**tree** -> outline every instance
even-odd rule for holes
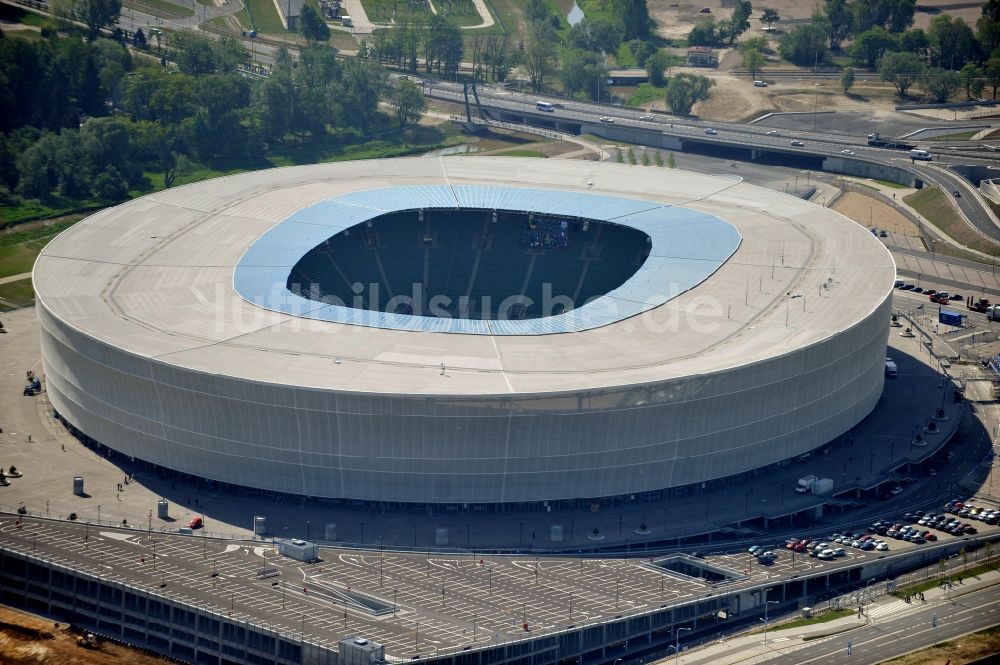
[[[898,45],[900,51],[905,51],[914,53],[923,59],[925,57],[930,46],[929,40],[925,31],[918,28],[916,29],[908,30],[897,37]]]
[[[714,46],[718,44],[720,38],[718,30],[718,25],[714,18],[709,17],[696,24],[690,31],[687,38],[688,44],[692,46]]]
[[[635,59],[638,67],[645,67],[648,59],[659,50],[657,46],[654,42],[642,40],[632,40],[626,43],[629,51]]]
[[[984,74],[983,70],[972,63],[967,63],[959,73],[962,86],[965,91],[967,99],[975,99],[981,96],[984,85],[982,78]]]
[[[885,52],[897,50],[897,41],[882,26],[875,26],[858,35],[848,49],[855,63],[865,65],[870,68],[874,68]]]
[[[650,85],[657,87],[663,87],[666,83],[665,70],[670,66],[670,56],[666,53],[662,51],[657,51],[645,60],[645,66],[649,80]]]
[[[782,36],[779,42],[779,52],[784,58],[797,65],[804,66],[811,66],[825,59],[826,51],[826,43],[827,35],[822,26],[811,24],[797,26]]]
[[[175,33],[171,39],[171,44],[175,52],[174,58],[180,71],[184,73],[196,76],[212,73],[217,69],[212,44],[208,37],[189,30],[182,30]]]
[[[854,22],[853,8],[848,0],[825,0],[822,12],[819,16],[814,16],[814,24],[817,18],[825,19],[825,24],[829,41],[829,49],[834,50],[839,50],[842,41],[850,36]]]
[[[982,8],[982,14],[976,23],[977,37],[983,52],[988,53],[992,53],[1000,47],[1000,0],[989,0]]]
[[[649,15],[645,0],[616,0],[609,5],[614,16],[622,26],[625,40],[647,37],[652,22]]]
[[[707,99],[710,95],[710,90],[715,82],[704,76],[686,73],[682,73],[671,77],[668,82],[666,92],[666,102],[673,113],[680,115],[689,115],[695,103]]]
[[[671,169],[675,169],[677,165],[676,159],[674,153],[670,152],[668,155],[667,166]]]
[[[855,75],[853,67],[846,67],[842,75],[840,82],[845,95],[849,94],[850,89],[853,87],[855,80]]]
[[[762,53],[762,54],[770,52],[770,48],[767,38],[760,36],[745,39],[739,44],[739,48],[742,53],[748,50],[756,50]]]
[[[138,28],[135,33],[133,37],[133,42],[136,48],[141,49],[145,49],[148,47],[148,43],[145,34],[141,28]]]
[[[102,29],[117,24],[122,8],[122,0],[75,0],[74,11],[76,18],[87,26],[87,40],[92,41],[98,37]]]
[[[750,70],[751,76],[754,80],[758,77],[758,73],[763,67],[765,63],[765,59],[763,55],[759,50],[753,49],[748,49],[743,51],[742,63],[744,67]]]
[[[899,33],[907,29],[913,22],[914,13],[916,8],[916,0],[855,0],[852,4],[852,10],[854,23],[853,28],[855,35],[876,26],[880,26],[892,33]]]
[[[979,57],[978,46],[972,29],[960,18],[953,18],[948,14],[941,14],[931,19],[927,32],[931,47],[932,64],[950,69],[961,69],[967,61],[975,60]]]
[[[777,10],[770,8],[763,8],[762,13],[759,19],[761,23],[766,23],[768,31],[772,29],[772,24],[780,21],[780,16]]]
[[[330,38],[330,29],[318,11],[312,7],[309,3],[304,3],[300,9],[299,22],[299,30],[307,42],[327,42]]]
[[[525,9],[525,17],[529,23],[550,23],[551,11],[546,0],[528,0]]]
[[[523,63],[528,75],[531,87],[536,93],[542,89],[544,79],[552,73],[556,64],[556,47],[557,39],[551,25],[547,23],[534,23],[530,26],[527,44],[523,56]]]
[[[592,51],[569,50],[564,56],[562,66],[559,72],[560,79],[566,92],[574,96],[582,92],[589,98],[593,99],[598,98],[607,76],[607,71],[602,56]]]
[[[495,81],[501,81],[506,80],[509,71],[516,61],[516,51],[510,50],[507,32],[502,35],[491,35],[487,37],[484,46],[483,60]]]
[[[275,63],[268,78],[258,84],[254,89],[249,113],[251,128],[259,140],[272,144],[282,141],[292,128],[292,120],[294,113],[295,97],[292,76],[292,63],[290,55],[284,47],[279,47],[275,54]]]
[[[128,184],[119,172],[114,166],[111,166],[98,174],[94,181],[93,188],[95,194],[105,201],[114,202],[123,200],[128,197]]]
[[[892,84],[900,97],[905,97],[909,88],[920,79],[924,72],[925,66],[913,53],[891,53],[884,56],[879,67],[879,74],[881,79]]]
[[[390,97],[390,104],[393,108],[396,121],[399,127],[403,127],[408,124],[418,122],[426,109],[425,99],[418,86],[410,80],[404,79],[399,79],[393,88]]]
[[[735,8],[730,18],[729,35],[729,44],[733,44],[736,38],[740,36],[750,28],[749,16],[752,14],[752,5],[750,0],[738,0]]]
[[[615,22],[601,18],[585,18],[569,29],[568,40],[573,47],[583,50],[599,52],[615,52],[623,36],[623,31],[620,25]]]
[[[996,100],[997,96],[997,91],[1000,86],[1000,55],[993,55],[988,60],[984,69],[984,73],[987,85],[991,86],[992,90],[992,99]]]
[[[935,102],[942,104],[948,101],[962,86],[960,73],[949,70],[934,67],[926,69],[921,79],[921,87],[934,98]]]
[[[882,4],[886,6],[886,16],[883,24],[889,32],[894,34],[903,32],[912,25],[916,8],[917,0],[882,0]]]

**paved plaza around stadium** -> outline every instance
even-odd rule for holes
[[[702,495],[638,504],[621,503],[600,510],[516,511],[505,513],[389,510],[375,513],[368,507],[303,505],[300,501],[216,493],[202,486],[164,479],[108,459],[83,446],[53,419],[45,393],[35,398],[21,397],[24,371],[39,366],[37,318],[31,309],[5,314],[4,325],[9,331],[0,350],[0,364],[9,369],[0,376],[0,409],[4,414],[0,467],[14,465],[26,475],[0,490],[0,507],[11,513],[22,503],[32,514],[62,518],[74,511],[82,519],[111,524],[151,525],[155,531],[182,528],[193,516],[204,516],[208,533],[248,538],[255,516],[266,516],[272,536],[326,540],[326,524],[336,524],[334,541],[371,547],[434,547],[438,528],[448,528],[451,547],[532,551],[586,550],[629,543],[640,552],[647,541],[662,541],[735,527],[740,520],[764,516],[779,518],[814,502],[812,495],[797,495],[792,490],[798,477],[812,471],[835,476],[850,467],[854,483],[864,488],[884,479],[892,457],[923,456],[928,451],[908,446],[913,431],[941,402],[941,374],[926,364],[929,358],[915,340],[892,335],[890,353],[901,367],[899,380],[887,384],[882,405],[854,431],[854,446],[843,440],[826,455],[780,468],[739,490],[724,489]],[[958,448],[960,455],[917,491],[928,498],[947,491],[985,454],[975,437]],[[170,520],[156,518],[156,502],[163,497],[170,503]],[[557,544],[548,539],[553,524],[563,525],[565,541]],[[73,495],[73,476],[84,476],[86,497]],[[118,492],[118,483],[134,472],[135,480]],[[606,537],[602,542],[587,538],[595,527]],[[955,417],[959,407],[947,399],[944,407]],[[759,521],[748,526],[748,538],[761,527]],[[651,534],[634,533],[645,522]]]

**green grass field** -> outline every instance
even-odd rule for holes
[[[245,0],[245,5],[252,16],[253,26],[260,34],[288,35],[288,33],[281,21],[276,8],[272,0]]]
[[[934,588],[939,586],[941,580],[940,575],[933,579],[913,585],[907,586],[894,592],[892,595],[900,598]],[[995,565],[982,565],[970,568],[965,571],[951,571],[950,576],[953,583],[966,579],[979,576],[995,569]]]
[[[808,618],[802,618],[786,623],[779,624],[774,626],[773,630],[782,630],[798,628],[832,621],[853,614],[853,610],[847,609],[842,609],[838,610],[833,610]]]
[[[123,7],[130,8],[148,14],[162,18],[170,19],[181,18],[189,18],[194,16],[194,11],[191,7],[170,2],[163,0],[122,0]]]
[[[636,89],[626,102],[626,106],[637,108],[644,107],[650,103],[655,101],[659,101],[665,98],[665,88],[661,88],[655,87],[647,83],[642,83]]]
[[[919,191],[904,197],[903,201],[913,208],[943,232],[965,247],[993,255],[1000,255],[1000,247],[985,239],[969,226],[960,215],[950,199],[950,195],[935,187],[925,187]],[[942,253],[947,253],[943,246]]]
[[[514,149],[492,152],[489,154],[492,156],[526,157],[540,158],[544,158],[545,154],[541,151],[537,150],[522,148],[514,148]]]
[[[8,311],[30,305],[34,302],[34,293],[30,277],[5,284],[0,284],[0,311]]]
[[[23,230],[0,235],[0,278],[12,276],[30,272],[37,256],[41,250],[51,239],[83,217],[85,214],[75,214],[50,222],[25,224]]]

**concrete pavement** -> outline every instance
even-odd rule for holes
[[[0,285],[27,279],[31,277],[31,272],[26,272],[28,273],[23,273],[0,278]]]
[[[847,436],[829,446],[829,453],[768,472],[736,489],[726,488],[691,496],[654,500],[609,499],[546,511],[509,506],[501,513],[433,507],[401,509],[369,504],[313,505],[300,499],[237,494],[214,489],[209,482],[191,483],[160,477],[143,467],[100,454],[76,441],[54,418],[44,394],[34,398],[20,396],[26,369],[40,370],[38,323],[33,308],[7,314],[3,322],[10,332],[0,347],[0,365],[8,369],[0,377],[0,427],[0,467],[15,465],[26,474],[0,490],[0,510],[13,511],[21,501],[31,513],[59,517],[75,511],[82,519],[145,524],[150,519],[154,528],[177,528],[196,515],[204,515],[210,534],[248,534],[255,516],[266,516],[271,533],[277,536],[311,537],[338,542],[420,548],[434,545],[438,528],[447,529],[450,547],[469,549],[495,547],[524,551],[572,550],[622,544],[638,555],[649,540],[665,540],[727,528],[748,516],[760,516],[745,535],[760,538],[760,518],[778,519],[777,528],[788,528],[788,513],[806,508],[814,499],[791,491],[799,475],[820,472],[833,478],[836,489],[847,485],[872,486],[905,455],[923,456],[933,448],[911,446],[912,433],[941,401],[939,373],[925,365],[928,357],[915,340],[891,335],[892,354],[900,366],[901,378],[889,383],[881,407]],[[902,501],[936,503],[965,469],[959,460],[942,466],[937,477],[908,486],[900,497]],[[170,502],[170,520],[160,520],[150,516],[161,497]],[[84,476],[86,497],[75,496],[72,491],[73,476]],[[564,541],[552,542],[549,531],[554,524],[563,526]],[[852,511],[837,520],[866,519],[862,511]],[[135,475],[136,481],[118,488],[127,473]],[[958,405],[945,403],[954,423]],[[595,528],[604,537],[598,542],[589,537]],[[822,521],[813,528],[828,530],[830,521]],[[881,512],[886,504],[877,501],[872,508]],[[962,453],[973,455],[974,442]],[[702,541],[691,548],[712,547]],[[336,525],[327,536],[326,525]]]
[[[826,622],[791,628],[781,628],[780,623],[768,630],[766,644],[762,633],[758,631],[732,638],[720,640],[688,652],[682,651],[676,661],[685,665],[732,665],[766,659],[775,655],[793,652],[807,642],[839,635],[843,636],[843,641],[850,639],[851,632],[859,628],[887,620],[891,616],[898,616],[931,606],[942,607],[940,614],[944,617],[953,600],[978,590],[1000,584],[1000,572],[992,571],[977,578],[970,578],[950,589],[935,587],[924,592],[926,603],[915,600],[909,603],[889,594],[867,605],[865,616],[859,617],[855,614]],[[676,660],[672,657],[658,662],[672,663]]]

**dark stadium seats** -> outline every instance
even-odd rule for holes
[[[491,210],[425,210],[421,220],[415,211],[393,213],[371,220],[371,225],[336,235],[307,253],[294,267],[287,281],[290,290],[298,283],[305,298],[335,297],[348,306],[353,306],[355,295],[350,286],[359,281],[363,286],[364,308],[386,311],[390,295],[413,297],[415,284],[421,285],[425,302],[415,304],[417,314],[429,315],[428,300],[437,295],[450,297],[449,315],[459,316],[459,301],[467,294],[473,306],[468,318],[496,318],[505,299],[522,295],[534,302],[531,306],[514,308],[512,314],[518,318],[537,318],[578,306],[623,284],[639,267],[636,261],[647,241],[642,232],[591,221],[586,232],[580,222],[535,215],[529,220],[526,214],[500,212],[494,222]],[[552,297],[572,298],[579,290],[577,301],[544,310],[545,284],[549,284]],[[371,301],[371,284],[378,284],[378,301]],[[316,283],[319,290],[307,290]],[[397,307],[393,311],[410,313]]]

